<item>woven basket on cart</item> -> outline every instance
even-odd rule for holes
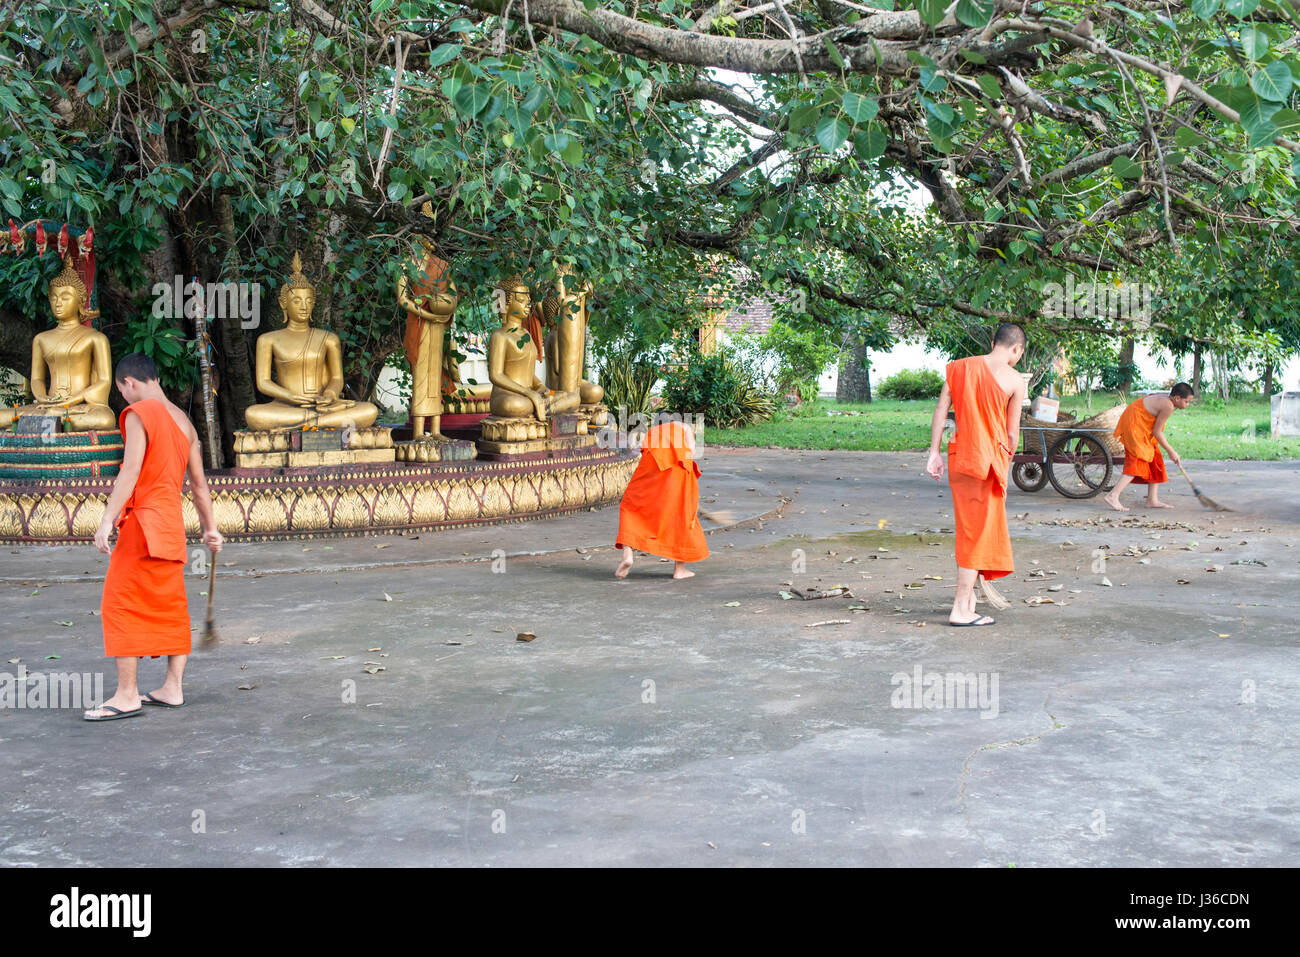
[[[1112,433],[1124,410],[1125,405],[1118,405],[1085,419],[1076,421],[1045,422],[1026,416],[1021,421],[1022,448],[1024,452],[1042,454],[1044,442],[1048,449],[1062,436],[1073,430],[1104,430],[1104,432],[1088,431],[1088,435],[1101,441],[1113,457],[1123,454],[1123,445]]]

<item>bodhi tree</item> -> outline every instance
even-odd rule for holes
[[[472,0],[465,2],[266,0],[86,0],[82,3],[0,3],[0,206],[16,221],[81,218],[97,227],[104,326],[114,340],[148,341],[152,284],[180,276],[279,285],[295,248],[319,285],[316,318],[344,338],[349,389],[364,396],[401,343],[393,286],[412,233],[433,239],[463,289],[457,325],[463,335],[491,326],[490,285],[502,271],[519,269],[543,284],[561,259],[596,281],[593,336],[656,338],[695,320],[721,269],[738,297],[758,286],[805,293],[803,321],[833,338],[887,342],[902,334],[975,345],[992,320],[1026,320],[1041,343],[1068,335],[1179,336],[1185,312],[1171,294],[1145,326],[1100,315],[1042,315],[1044,285],[1066,279],[1144,281],[1155,262],[1201,262],[1231,247],[1280,258],[1293,247],[1300,124],[1295,91],[1300,0],[1089,3],[977,0],[900,2]],[[34,260],[0,259],[0,363],[23,371],[29,337],[45,322]],[[249,359],[254,330],[228,318],[214,323],[220,414],[227,441],[254,395]],[[279,322],[273,297],[263,296],[265,324]]]

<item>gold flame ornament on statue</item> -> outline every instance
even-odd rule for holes
[[[112,381],[111,353],[107,337],[99,331],[82,324],[88,302],[87,287],[66,257],[63,270],[50,282],[48,293],[51,311],[57,323],[56,327],[37,334],[33,339],[30,383],[35,402],[29,405],[0,410],[0,427],[8,427],[20,416],[61,416],[66,431],[110,431],[116,429],[117,421],[108,404]]]
[[[531,307],[530,287],[516,274],[499,283],[493,294],[501,319],[501,327],[492,333],[488,345],[489,378],[492,385],[490,414],[499,418],[530,418],[544,422],[555,414],[575,410],[581,401],[577,392],[550,391],[536,375],[538,347],[523,327]]]
[[[396,289],[398,304],[408,311],[404,344],[412,372],[413,383],[410,410],[413,426],[413,437],[418,439],[426,435],[426,421],[429,437],[438,441],[447,441],[440,431],[444,389],[444,342],[460,297],[448,273],[449,264],[435,254],[433,244],[420,236],[418,250],[413,253],[398,280]],[[427,203],[424,214],[433,215]]]
[[[256,345],[256,388],[272,401],[248,407],[245,415],[248,429],[258,431],[274,431],[309,427],[363,429],[372,425],[378,417],[378,408],[371,403],[340,398],[344,384],[340,341],[336,333],[311,326],[310,321],[315,301],[315,287],[302,273],[300,256],[295,252],[292,263],[292,274],[279,291],[279,301],[286,320],[286,327],[259,335]]]
[[[593,291],[591,281],[575,282],[572,264],[558,265],[553,291],[542,301],[541,310],[544,323],[550,329],[545,342],[545,362],[548,387],[559,392],[578,393],[583,406],[598,404],[603,397],[603,388],[582,378],[589,316],[587,302]]]

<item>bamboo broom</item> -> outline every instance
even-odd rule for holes
[[[1180,462],[1179,465],[1180,470],[1189,483],[1195,496],[1202,505],[1208,509],[1216,511],[1224,511],[1229,512],[1234,510],[1218,503],[1201,492]]]

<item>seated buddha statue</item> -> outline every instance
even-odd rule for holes
[[[555,414],[575,410],[581,402],[578,393],[549,390],[536,375],[537,345],[523,327],[531,307],[531,293],[527,283],[517,274],[501,282],[494,291],[498,310],[501,316],[501,326],[491,334],[487,350],[490,381],[492,385],[490,400],[490,415],[500,418],[531,418],[544,422]]]
[[[117,428],[117,419],[108,405],[112,381],[110,346],[105,334],[81,323],[88,299],[87,288],[72,266],[71,259],[65,259],[63,269],[50,283],[48,293],[51,311],[58,324],[53,328],[39,333],[33,338],[30,383],[35,402],[29,405],[0,410],[0,427],[8,427],[20,416],[60,416],[63,420],[63,428],[68,431],[110,431]]]
[[[582,378],[588,321],[587,299],[594,289],[589,281],[578,284],[572,278],[573,270],[570,264],[561,264],[557,270],[554,291],[543,300],[541,310],[543,321],[550,330],[545,340],[545,362],[548,387],[560,392],[577,392],[583,405],[595,405],[603,399],[603,388]]]
[[[259,335],[256,345],[255,376],[257,389],[272,401],[250,406],[245,411],[246,426],[253,431],[278,431],[305,428],[368,428],[378,418],[378,408],[371,403],[342,398],[343,380],[340,340],[334,332],[310,326],[315,299],[315,286],[302,274],[300,256],[295,252],[290,279],[280,288],[278,299],[286,319],[286,327]]]

